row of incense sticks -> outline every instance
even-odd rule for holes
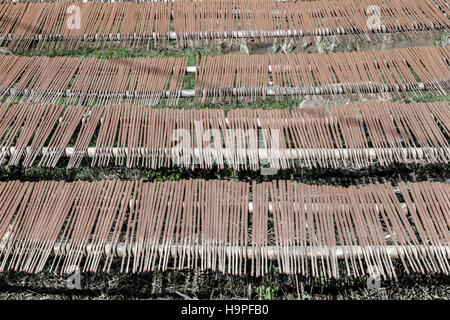
[[[449,94],[449,84],[448,80],[450,72],[449,61],[450,53],[450,47],[410,47],[410,48],[379,51],[348,52],[308,54],[307,53],[262,55],[240,55],[204,56],[197,62],[195,87],[197,102],[229,100],[233,96],[237,98],[255,100],[261,97],[265,97],[269,83],[276,96],[302,96],[327,95],[333,98],[338,94],[367,93],[377,93],[382,95],[386,92],[397,92],[418,91],[426,89],[435,94]],[[286,91],[286,88],[293,88],[298,90]],[[270,78],[267,71],[270,67]]]
[[[115,59],[111,60],[92,58],[44,57],[31,57],[5,56],[0,58],[0,70],[4,70],[0,78],[0,95],[8,101],[19,100],[34,103],[57,103],[63,96],[68,104],[90,105],[95,104],[100,105],[125,101],[132,101],[138,104],[154,106],[158,104],[161,98],[167,98],[167,106],[176,105],[180,96],[186,70],[187,58],[149,58]],[[167,96],[166,91],[170,92]]]
[[[11,166],[32,166],[55,167],[63,157],[69,156],[68,168],[78,167],[84,159],[91,158],[91,166],[125,165],[131,167],[159,168],[176,166],[188,169],[201,168],[223,168],[227,165],[236,170],[256,170],[267,167],[278,169],[294,168],[298,166],[338,168],[342,167],[361,168],[376,164],[387,166],[396,163],[448,163],[450,159],[450,103],[443,102],[403,104],[386,102],[352,104],[339,106],[272,110],[256,109],[233,109],[226,114],[221,109],[180,109],[152,108],[127,104],[119,105],[89,107],[55,105],[7,104],[0,104],[0,160]]]
[[[187,69],[187,58],[133,58],[111,59],[56,57],[30,57],[8,56],[0,57],[0,98],[10,102],[17,101],[35,103],[57,103],[63,99],[66,104],[81,105],[102,105],[122,103],[131,103],[150,106],[158,105],[163,98],[167,106],[173,106],[177,104],[180,97],[195,97],[196,102],[201,103],[226,101],[231,99],[240,100],[255,100],[259,98],[265,98],[268,94],[280,97],[290,96],[299,97],[322,95],[333,97],[340,95],[369,94],[373,93],[387,97],[392,91],[405,95],[409,92],[420,92],[426,90],[436,95],[447,95],[450,91],[450,47],[412,47],[408,48],[379,51],[341,53],[250,55],[237,54],[218,56],[207,56],[199,57],[195,69],[195,89],[187,90],[183,88]]]
[[[370,39],[370,35],[377,33],[410,32],[423,31],[434,37],[437,31],[448,30],[450,26],[449,14],[450,10],[445,0],[335,0],[290,2],[267,0],[210,0],[206,1],[185,1],[138,3],[134,2],[105,3],[98,1],[77,1],[6,3],[0,4],[0,46],[7,45],[12,51],[29,49],[46,50],[55,42],[58,48],[69,50],[94,43],[100,46],[111,45],[145,47],[153,45],[163,45],[170,39],[176,40],[180,46],[189,42],[200,45],[205,39],[254,38],[263,40],[280,36],[284,37],[338,35],[350,34],[363,36]]]
[[[269,260],[275,260],[281,272],[329,279],[345,276],[363,277],[375,269],[383,279],[397,277],[393,259],[399,259],[406,272],[423,273],[436,272],[449,273],[450,259],[450,185],[442,183],[399,183],[397,194],[391,184],[375,184],[359,187],[312,186],[288,181],[271,181],[262,184],[213,180],[187,180],[175,182],[114,181],[60,182],[52,181],[30,182],[9,181],[0,183],[0,271],[14,270],[35,273],[47,270],[63,273],[73,272],[74,268],[94,272],[119,269],[123,272],[144,272],[159,270],[192,268],[218,271],[230,274],[248,274],[259,276],[269,272]]]

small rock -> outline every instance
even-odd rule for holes
[[[240,39],[239,44],[239,49],[240,53],[247,54],[251,53],[250,52],[249,48],[247,44],[247,41],[244,39]]]
[[[13,54],[9,49],[2,47],[0,47],[0,56],[8,55],[12,55]]]
[[[399,49],[400,48],[404,48],[413,47],[415,46],[415,43],[414,42],[410,40],[404,39],[405,40],[401,40],[398,44]]]
[[[300,104],[299,108],[312,107],[318,107],[334,105],[341,105],[350,103],[349,99],[344,97],[340,98],[341,97],[337,97],[334,99],[329,99],[318,97],[312,97],[314,98],[310,98],[303,100]]]
[[[450,33],[444,33],[436,43],[436,45],[442,46],[446,46],[450,45]]]
[[[295,46],[295,42],[294,39],[290,38],[286,38],[283,43],[284,44],[281,44],[280,48],[283,53],[288,53],[292,52]]]

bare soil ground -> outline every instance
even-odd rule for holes
[[[435,274],[424,275],[414,274],[405,274],[400,267],[397,281],[382,281],[379,289],[368,289],[365,278],[350,279],[346,278],[328,282],[318,279],[305,278],[300,276],[279,274],[275,268],[272,272],[262,278],[256,278],[248,276],[233,276],[210,272],[186,271],[177,271],[157,272],[138,274],[122,274],[115,272],[108,274],[82,274],[81,290],[67,289],[67,277],[46,273],[35,275],[19,273],[6,273],[0,275],[0,299],[77,299],[229,299],[260,299],[321,300],[336,299],[340,300],[355,299],[359,300],[374,299],[388,300],[433,299],[450,299],[450,276]]]

